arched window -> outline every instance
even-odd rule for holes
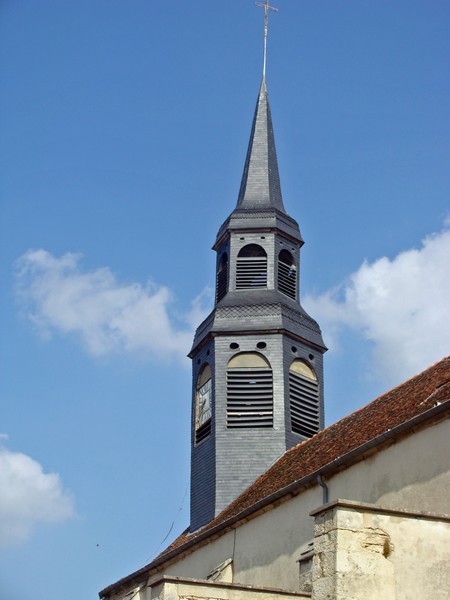
[[[212,387],[211,382],[211,368],[207,363],[202,369],[198,378],[197,382],[195,398],[195,443],[198,443],[207,437],[211,431],[211,395]]]
[[[264,249],[260,246],[256,244],[248,244],[241,249],[237,258],[236,281],[236,289],[267,288],[267,255]]]
[[[290,403],[291,425],[292,431],[307,437],[311,437],[319,431],[319,388],[317,376],[310,366],[304,360],[296,359],[291,365],[289,372],[289,393]]]
[[[296,299],[297,279],[297,271],[293,256],[289,251],[284,249],[280,251],[278,258],[278,290],[294,300]]]
[[[272,370],[268,361],[260,353],[248,353],[236,354],[229,362],[227,368],[227,428],[271,428],[273,424],[273,383]]]
[[[227,292],[228,282],[228,257],[227,253],[223,253],[221,257],[219,262],[217,274],[216,289],[216,301],[218,302],[225,296]]]

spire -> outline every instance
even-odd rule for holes
[[[282,199],[275,143],[272,125],[272,121],[265,78],[263,77],[254,116],[252,128],[243,175],[236,209],[275,208],[285,213]]]

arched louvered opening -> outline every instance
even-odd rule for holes
[[[228,253],[223,253],[221,257],[219,262],[217,274],[216,289],[216,301],[219,302],[226,294],[228,290]]]
[[[207,437],[208,437],[211,432],[211,397],[212,387],[211,368],[207,363],[202,369],[198,378],[197,382],[195,398],[195,443],[197,444]]]
[[[263,248],[256,244],[249,244],[242,248],[239,253],[237,258],[236,275],[236,289],[267,288],[267,255]]]
[[[296,358],[291,365],[289,372],[289,393],[290,403],[291,425],[292,431],[307,437],[311,437],[319,431],[319,387],[317,376],[310,366],[304,361]]]
[[[268,361],[260,353],[240,353],[229,361],[227,369],[227,428],[271,428],[273,424],[273,383],[272,370]]]
[[[297,271],[293,256],[289,251],[284,249],[279,253],[278,260],[278,290],[294,300],[296,299],[297,279]]]

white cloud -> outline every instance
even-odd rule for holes
[[[74,515],[73,499],[69,493],[63,490],[59,476],[53,473],[44,473],[41,465],[33,459],[24,454],[12,451],[0,445],[0,546],[4,547],[9,546],[25,541],[30,536],[35,525],[45,522],[49,523],[62,521]]]
[[[97,356],[118,352],[145,354],[157,358],[184,357],[189,350],[193,335],[193,318],[198,324],[205,311],[203,307],[205,293],[192,302],[191,313],[185,314],[180,325],[170,316],[169,309],[172,299],[170,289],[149,283],[145,287],[139,284],[120,284],[107,267],[84,273],[80,267],[81,255],[68,253],[59,258],[44,250],[29,250],[17,262],[18,293],[27,311],[28,316],[45,336],[49,336],[55,331],[65,334],[74,334],[79,337],[90,354]]]
[[[442,232],[426,237],[419,249],[410,249],[401,253],[392,260],[382,257],[371,264],[366,262],[341,285],[317,297],[308,297],[305,302],[307,309],[322,326],[330,348],[336,347],[346,328],[351,328],[373,344],[373,373],[391,384],[414,374],[450,353],[450,230],[445,228]]]

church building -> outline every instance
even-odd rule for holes
[[[100,600],[284,600],[303,597],[313,600],[377,600],[442,599],[450,597],[450,543],[449,474],[450,357],[445,359],[333,425],[324,429],[324,389],[323,356],[326,350],[318,323],[300,306],[300,252],[303,242],[297,222],[284,210],[267,88],[264,75],[258,96],[236,208],[219,229],[213,248],[217,255],[215,307],[197,330],[189,356],[192,360],[191,510],[189,527],[151,563],[100,591]]]

